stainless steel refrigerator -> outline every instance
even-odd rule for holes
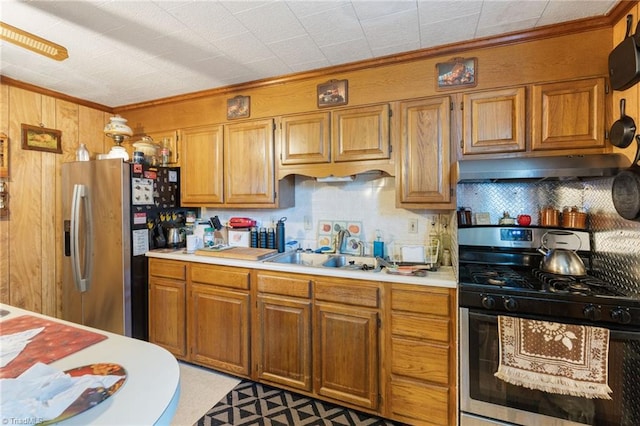
[[[148,340],[148,307],[147,260],[144,254],[150,247],[152,225],[157,224],[159,211],[175,211],[179,206],[179,176],[177,168],[150,168],[146,166],[124,162],[120,159],[71,162],[62,164],[62,189],[64,229],[63,293],[62,310],[63,319],[108,331],[141,339]],[[171,200],[170,204],[161,204],[158,187],[171,194],[165,197]],[[159,176],[164,176],[170,184],[161,184]]]

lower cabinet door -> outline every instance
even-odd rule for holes
[[[432,385],[422,382],[410,380],[406,380],[398,378],[391,381],[391,405],[393,418],[413,425],[423,424],[444,426],[449,424],[449,404],[450,396],[448,387]]]
[[[311,332],[311,300],[300,300],[278,296],[274,297],[263,295],[258,295],[258,379],[264,380],[311,392],[312,387]]]
[[[166,349],[179,359],[187,357],[186,342],[186,314],[185,307],[186,303],[185,282],[161,278],[151,277],[149,281],[149,341]]]
[[[317,303],[315,307],[314,343],[315,375],[315,389],[318,394],[366,408],[375,410],[378,406],[378,312],[360,307],[356,309],[339,305]]]
[[[249,340],[250,336],[250,298],[247,292],[227,290],[208,285],[192,284],[190,298],[188,331],[191,345],[191,360],[197,363],[234,374],[248,376],[250,372]]]

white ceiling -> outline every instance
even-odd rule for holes
[[[2,41],[0,45],[0,75],[104,105],[114,107],[353,62],[589,17],[606,15],[618,0],[474,0],[452,1],[448,0],[258,1],[164,1],[34,1],[0,0],[0,20],[66,47],[69,53],[69,59],[58,62]]]

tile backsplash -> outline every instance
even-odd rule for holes
[[[373,253],[373,246],[378,230],[385,244],[385,254],[391,258],[400,260],[401,245],[426,245],[431,232],[449,234],[452,212],[400,209],[395,207],[395,177],[381,177],[371,178],[366,175],[358,175],[353,182],[329,183],[320,183],[311,178],[296,175],[295,207],[277,210],[265,209],[251,209],[235,210],[207,208],[202,209],[202,217],[206,218],[217,215],[224,224],[233,216],[249,217],[255,219],[259,226],[271,227],[282,217],[286,217],[285,227],[286,241],[298,241],[301,248],[317,249],[318,245],[318,225],[322,221],[362,222],[360,234],[365,245],[365,252],[369,255]]]

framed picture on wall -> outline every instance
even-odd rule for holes
[[[348,80],[331,80],[317,86],[317,91],[318,107],[326,107],[342,105],[346,105],[348,102]]]
[[[450,61],[436,64],[437,78],[437,89],[442,90],[452,88],[469,87],[473,87],[477,85],[477,58],[455,58]]]
[[[21,124],[22,136],[22,148],[24,149],[51,152],[60,154],[62,153],[61,140],[61,131],[53,129],[50,129],[39,126],[34,126],[26,124]]]
[[[240,96],[240,95],[233,98],[227,100],[227,119],[249,118],[250,114],[250,96]]]

